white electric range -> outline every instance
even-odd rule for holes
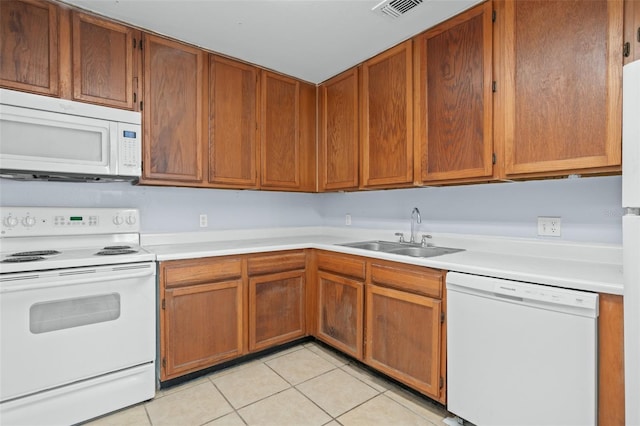
[[[135,209],[0,207],[1,224],[0,250],[0,417],[5,424],[74,424],[152,398],[155,393],[156,296],[156,277],[155,256],[139,246],[139,212]]]

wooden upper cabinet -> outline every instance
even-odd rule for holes
[[[492,2],[486,2],[455,17],[417,37],[414,42],[416,131],[415,149],[416,167],[420,167],[420,175],[416,174],[416,180],[428,182],[488,177],[493,175],[492,78]]]
[[[361,137],[361,178],[360,185],[364,187],[389,186],[406,186],[413,182],[413,118],[412,41],[409,40],[365,62],[361,67],[361,121],[360,125]]]
[[[209,70],[209,182],[222,186],[246,188],[254,188],[258,186],[257,166],[259,162],[258,139],[258,68],[214,55],[210,55]]]
[[[359,103],[358,92],[358,68],[353,68],[323,83],[319,88],[319,113],[320,117],[318,153],[319,175],[319,190],[323,191],[353,189],[357,188],[359,183],[358,176],[359,167],[358,142],[359,132],[358,121]]]
[[[43,1],[33,0],[22,0],[18,1],[4,0],[0,2],[0,85],[8,88],[33,92],[41,94],[57,96],[59,92],[59,69],[58,58],[59,38],[59,9],[55,4]]]
[[[529,0],[523,1],[501,0],[496,2],[499,37],[496,44],[497,94],[501,100],[495,114],[500,114],[495,136],[504,138],[504,163],[506,176],[531,175],[535,176],[556,175],[594,171],[619,171],[621,161],[621,97],[623,0]]]
[[[72,14],[73,87],[73,99],[126,109],[134,109],[134,77],[134,68],[137,68],[139,53],[140,32],[114,22],[101,19],[75,11]]]
[[[262,71],[261,88],[261,150],[261,188],[300,191],[315,189],[315,126],[316,92],[315,86],[282,75],[267,71]]]
[[[636,60],[640,60],[640,0],[625,0],[624,11],[624,62],[625,64]]]
[[[203,99],[206,95],[204,75],[204,52],[199,49],[152,35],[144,34],[144,59],[143,154],[143,182],[158,180],[173,184],[197,184],[203,181],[202,155],[204,146],[203,137],[207,122],[203,113]]]

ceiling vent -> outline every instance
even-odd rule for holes
[[[394,18],[400,17],[404,14],[413,9],[417,6],[423,3],[423,0],[385,0],[380,3],[373,8],[372,11]]]

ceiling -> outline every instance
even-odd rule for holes
[[[478,3],[483,0],[427,0],[398,18],[391,18],[371,10],[380,0],[63,0],[65,2],[113,19],[199,46],[206,49],[256,64],[313,83],[319,83]]]

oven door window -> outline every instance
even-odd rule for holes
[[[117,292],[103,295],[67,299],[41,303],[37,303],[31,306],[30,311],[30,331],[35,334],[50,332],[65,329],[115,320],[119,318],[121,309],[120,296]]]

